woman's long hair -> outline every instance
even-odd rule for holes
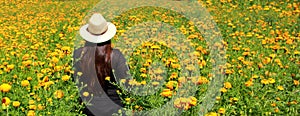
[[[82,72],[82,76],[79,77],[79,82],[83,82],[83,84],[87,84],[87,87],[83,88],[83,91],[87,91],[95,95],[98,95],[107,90],[107,83],[105,80],[106,77],[110,77],[112,75],[111,60],[112,47],[111,46],[111,41],[107,41],[107,42],[97,44],[88,42],[87,41],[85,45],[81,50],[77,51],[80,52],[81,56],[78,66],[76,66],[80,68],[76,71],[78,72]],[[102,89],[99,87],[101,84]]]
[[[97,44],[97,45],[95,53],[95,67],[98,79],[99,82],[104,90],[108,89],[107,88],[105,79],[106,77],[110,77],[112,72],[111,61],[111,56],[112,50],[111,45],[111,41],[108,41],[103,43]]]

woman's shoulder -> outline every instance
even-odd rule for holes
[[[79,58],[81,55],[84,48],[85,47],[81,47],[76,49],[73,51],[73,58]]]
[[[113,52],[112,53],[113,57],[115,57],[120,58],[118,57],[122,56],[122,54],[120,50],[115,48],[113,48]]]

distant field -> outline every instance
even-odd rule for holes
[[[208,9],[222,34],[223,39],[222,44],[226,49],[226,68],[223,86],[220,90],[221,95],[217,96],[213,108],[206,115],[216,116],[221,115],[299,115],[300,109],[300,46],[300,17],[300,2],[296,0],[289,0],[284,2],[272,1],[259,2],[255,0],[246,1],[236,0],[221,0],[215,1],[205,0],[199,2]],[[72,55],[74,48],[74,40],[85,16],[98,2],[91,0],[84,1],[80,0],[32,0],[32,2],[19,0],[15,0],[11,2],[0,1],[0,76],[0,96],[2,103],[0,110],[0,115],[76,115],[83,106],[78,104],[78,93],[75,84],[72,80]],[[122,95],[127,109],[136,111],[147,110],[160,107],[174,97],[176,91],[180,84],[184,84],[186,80],[190,79],[199,86],[195,96],[182,97],[175,100],[173,107],[184,110],[183,115],[195,115],[200,111],[199,107],[203,94],[208,90],[207,86],[212,79],[210,70],[211,65],[208,46],[197,29],[188,28],[193,26],[184,18],[174,12],[154,7],[145,7],[141,9],[133,9],[111,20],[118,27],[117,35],[112,41],[118,41],[118,37],[122,36],[129,28],[125,28],[146,20],[159,21],[169,23],[185,34],[187,40],[191,40],[196,50],[192,53],[200,58],[196,60],[200,64],[200,69],[191,69],[191,71],[200,71],[202,76],[190,78],[180,77],[180,62],[172,51],[168,51],[170,43],[149,42],[145,43],[134,52],[134,56],[129,63],[136,82],[131,80],[131,86],[142,86],[150,82],[154,86],[158,83],[149,78],[148,68],[154,61],[161,61],[168,69],[168,78],[159,91],[151,96],[143,97],[128,94]],[[170,23],[170,19],[180,20],[177,22]],[[156,56],[152,53],[164,54]],[[164,17],[156,18],[157,14]]]

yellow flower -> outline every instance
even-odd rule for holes
[[[275,79],[271,78],[268,78],[268,82],[271,84],[275,83]]]
[[[300,82],[297,80],[293,80],[294,85],[297,86],[300,84]]]
[[[167,88],[172,90],[174,88],[174,84],[178,83],[175,81],[169,81],[166,85]]]
[[[197,81],[197,84],[200,85],[201,84],[205,84],[209,82],[209,80],[205,77],[199,77]]]
[[[55,66],[54,69],[54,71],[58,72],[62,70],[64,68],[61,66]]]
[[[29,85],[30,84],[28,80],[24,80],[22,81],[21,82],[21,86],[25,87]]]
[[[27,116],[35,116],[35,114],[34,110],[29,110],[27,114]]]
[[[7,65],[7,69],[10,70],[14,68],[15,67],[12,63],[11,65]]]
[[[59,99],[63,97],[64,95],[63,91],[61,90],[56,90],[54,93],[54,97],[56,98],[60,98]]]
[[[299,55],[300,53],[300,51],[295,50],[294,53],[295,55]]]
[[[67,81],[71,78],[70,77],[69,75],[66,75],[62,76],[62,78],[63,81]]]
[[[82,72],[77,72],[77,75],[80,76],[82,75]]]
[[[227,89],[226,88],[222,88],[219,90],[223,93],[227,92]]]
[[[164,89],[162,93],[159,95],[162,95],[164,97],[171,97],[172,95],[172,91],[169,89]]]
[[[144,78],[148,77],[146,76],[148,75],[144,73],[143,72],[140,76]]]
[[[3,92],[9,92],[11,88],[11,85],[7,84],[3,83],[5,84],[3,84],[0,86],[0,90]]]
[[[232,86],[230,82],[225,82],[224,85],[225,88],[228,89],[232,88]]]
[[[160,49],[160,46],[156,45],[151,46],[152,49]]]
[[[32,80],[32,77],[27,77],[27,80],[30,81]]]
[[[261,82],[263,84],[269,84],[269,81],[266,79],[262,79]]]
[[[127,102],[130,102],[131,98],[125,98],[126,103]]]
[[[151,83],[153,84],[151,85],[155,86],[159,85],[159,82],[156,81]]]
[[[44,108],[44,106],[40,104],[38,104],[38,108],[39,110],[43,110]]]
[[[89,97],[89,93],[87,92],[83,92],[83,96],[87,97],[88,95]]]
[[[104,80],[110,81],[110,77],[108,76],[104,78],[106,79]]]
[[[225,109],[223,108],[221,108],[217,111],[221,114],[225,114]]]
[[[271,62],[271,58],[267,57],[264,57],[266,58],[262,61],[264,65],[265,64],[269,64],[267,63]]]
[[[142,85],[146,85],[146,81],[144,80],[142,81],[141,82]]]
[[[186,81],[185,77],[179,77],[178,80],[179,83],[185,83]]]
[[[204,115],[206,116],[217,116],[219,115],[215,112],[210,112],[206,114]]]
[[[277,86],[277,89],[280,90],[284,90],[284,87],[282,86]]]
[[[20,106],[20,102],[19,101],[15,101],[12,103],[14,107],[19,107]]]
[[[29,104],[31,105],[35,103],[35,101],[33,100],[29,100]]]
[[[34,110],[36,109],[36,105],[29,105],[29,109]]]
[[[190,105],[192,106],[196,106],[197,102],[197,98],[196,98],[192,96],[189,97],[190,101]]]
[[[9,98],[8,97],[4,97],[2,100],[2,105],[8,106],[10,103],[11,102]]]
[[[227,74],[232,74],[234,72],[232,70],[226,69],[225,72]]]
[[[146,68],[142,68],[141,67],[140,72],[146,73],[147,69],[146,71]]]

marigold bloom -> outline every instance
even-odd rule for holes
[[[164,89],[162,93],[159,95],[162,95],[164,97],[171,97],[173,92],[169,89]]]
[[[3,105],[8,106],[10,103],[11,102],[9,98],[8,97],[4,97],[2,100],[2,104],[5,104]]]
[[[83,92],[83,96],[87,97],[88,95],[89,97],[89,93],[87,92]]]
[[[152,82],[153,87],[154,86],[158,86],[159,84],[159,82],[155,81],[156,82]]]
[[[198,77],[197,83],[198,85],[203,84],[205,84],[209,82],[209,80],[207,78],[203,77]]]
[[[36,105],[29,105],[29,109],[34,110],[36,109]]]
[[[275,79],[271,78],[268,78],[268,82],[271,84],[275,83]]]
[[[221,114],[225,114],[225,109],[223,108],[221,108],[217,111]]]
[[[62,76],[62,78],[63,81],[67,81],[71,78],[70,77],[69,75],[66,75]]]
[[[227,89],[223,87],[224,88],[222,88],[219,90],[223,93],[227,92]]]
[[[14,107],[19,107],[20,106],[20,102],[19,101],[15,101],[12,103]]]
[[[224,85],[225,88],[228,89],[232,88],[232,86],[230,82],[225,82]]]
[[[14,69],[15,65],[11,64],[12,65],[7,65],[7,69],[10,70]]]
[[[178,83],[175,81],[169,81],[166,85],[167,88],[172,90],[174,88],[174,84]]]
[[[80,76],[84,73],[81,72],[77,72],[77,75]]]
[[[33,100],[29,100],[29,104],[31,105],[35,103],[35,101]]]
[[[35,114],[34,110],[29,110],[27,114],[27,116],[35,116]]]
[[[54,97],[59,99],[63,97],[64,95],[63,91],[61,90],[56,90],[54,93]]]
[[[263,84],[269,84],[269,81],[266,79],[262,79],[261,82]]]
[[[146,76],[148,75],[144,73],[143,72],[140,76],[144,78],[148,77]]]
[[[284,87],[282,86],[277,86],[277,89],[280,90],[284,90]]]
[[[140,82],[142,86],[143,85],[146,85],[146,81],[144,80]]]
[[[197,102],[197,98],[196,98],[192,96],[189,97],[190,101],[189,104],[192,106],[196,106]]]
[[[297,86],[300,84],[298,80],[293,80],[294,85]]]
[[[0,90],[3,92],[9,92],[11,89],[11,85],[5,83],[0,86]]]
[[[25,87],[31,84],[29,82],[28,80],[24,80],[22,81],[21,82],[21,86]]]
[[[210,112],[206,114],[204,115],[206,116],[217,116],[219,115],[215,112]]]
[[[185,83],[186,81],[185,77],[179,77],[178,80],[179,83]]]
[[[44,106],[40,104],[39,103],[37,107],[39,110],[43,110],[44,108]]]
[[[110,77],[108,76],[104,78],[106,79],[104,80],[110,81]]]

